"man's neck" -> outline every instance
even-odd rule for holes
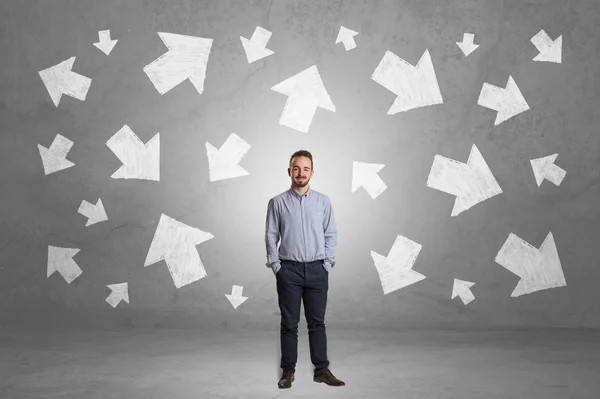
[[[308,186],[302,188],[300,187],[292,187],[292,188],[297,194],[301,196],[305,194],[308,190],[309,189],[309,185],[306,185]]]

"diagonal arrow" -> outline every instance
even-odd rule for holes
[[[77,248],[64,248],[48,245],[47,277],[50,277],[54,272],[58,271],[67,283],[69,284],[83,273],[77,264],[72,258],[81,250]]]
[[[268,42],[272,34],[271,32],[259,26],[257,26],[250,40],[244,37],[240,36],[241,41],[249,64],[251,63],[274,54],[274,51],[266,48]]]
[[[76,57],[72,57],[60,63],[38,72],[55,106],[58,107],[63,94],[70,96],[84,102],[92,80],[89,78],[71,71],[75,61]]]
[[[353,193],[362,186],[373,199],[377,198],[382,193],[387,189],[386,185],[377,173],[386,166],[384,164],[366,163],[354,161],[353,164],[352,183],[351,192]]]
[[[108,140],[106,144],[120,160],[124,164],[110,176],[115,179],[119,178],[128,179],[140,179],[160,181],[160,137],[158,133],[145,144],[139,138],[130,128],[128,125],[124,125],[119,131]]]
[[[478,105],[498,111],[494,124],[497,125],[514,116],[530,109],[526,101],[512,77],[510,75],[505,89],[486,83],[483,84],[478,101]]]
[[[356,43],[354,39],[354,36],[358,35],[358,32],[347,28],[343,26],[341,26],[336,39],[335,44],[337,44],[342,41],[346,51],[352,50],[352,49],[356,48]]]
[[[554,185],[559,186],[564,178],[566,174],[565,170],[555,165],[554,162],[558,154],[553,154],[548,156],[540,158],[530,160],[536,182],[539,188],[545,179],[553,183]]]
[[[235,309],[244,302],[249,298],[242,295],[243,291],[243,286],[235,285],[233,285],[232,288],[231,294],[225,294],[226,298],[227,298]]]
[[[474,34],[470,33],[464,33],[463,36],[463,41],[461,42],[456,42],[456,43],[464,54],[465,56],[469,56],[473,51],[479,47],[479,45],[474,44]]]
[[[86,227],[100,222],[108,220],[105,210],[102,203],[100,197],[95,205],[83,200],[79,207],[78,212],[89,219],[86,224]]]
[[[107,55],[109,55],[113,48],[117,44],[118,40],[111,40],[110,30],[103,30],[98,32],[99,42],[93,43],[93,45],[99,49]]]
[[[475,298],[470,289],[475,283],[467,281],[460,280],[455,278],[452,292],[451,299],[453,299],[458,295],[462,301],[464,305],[466,305],[475,299]]]
[[[112,284],[106,286],[111,290],[111,294],[104,300],[108,303],[114,308],[123,300],[129,304],[128,283],[126,282],[124,283]]]
[[[535,36],[531,38],[531,42],[535,45],[539,52],[537,56],[532,59],[535,61],[561,63],[562,61],[562,35],[553,41],[542,28]]]
[[[374,251],[371,251],[371,255],[380,278],[384,295],[407,286],[413,284],[426,278],[427,277],[413,270],[412,267],[423,246],[403,236],[398,235],[387,257],[381,255]]]
[[[66,159],[66,157],[73,145],[73,141],[59,134],[57,134],[49,148],[43,146],[38,143],[38,148],[42,161],[45,175],[47,175],[74,166],[74,163]]]
[[[206,141],[206,147],[209,164],[209,168],[210,182],[214,181],[244,176],[249,174],[246,170],[239,166],[239,163],[251,147],[249,144],[236,134],[232,132],[219,150]]]

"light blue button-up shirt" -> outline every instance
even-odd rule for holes
[[[324,259],[324,266],[328,272],[335,266],[335,253],[337,245],[337,230],[331,203],[328,196],[314,190],[309,187],[305,194],[301,196],[291,188],[269,200],[267,209],[265,233],[265,240],[267,256],[266,266],[272,268],[273,272],[277,273],[281,267],[280,260],[292,260],[300,262],[309,262]],[[281,244],[277,246],[281,238]]]

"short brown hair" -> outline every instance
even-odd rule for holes
[[[290,158],[289,164],[290,168],[292,166],[292,162],[295,157],[302,156],[309,158],[311,161],[311,169],[313,169],[313,160],[312,155],[309,151],[305,150],[297,150]]]

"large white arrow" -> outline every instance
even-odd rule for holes
[[[60,63],[38,72],[50,96],[57,108],[63,94],[70,96],[84,102],[92,80],[89,78],[71,71],[73,67],[76,57],[72,57]]]
[[[239,163],[251,147],[249,144],[236,134],[232,132],[219,150],[208,142],[205,143],[209,165],[210,182],[214,181],[244,176],[249,174],[246,170],[239,166]]]
[[[514,234],[510,233],[506,241],[494,259],[499,264],[519,277],[520,281],[512,292],[511,297],[515,297],[541,290],[558,287],[567,286],[552,233],[550,231],[539,249],[537,249]]]
[[[195,246],[214,237],[212,234],[184,224],[164,214],[162,214],[144,264],[144,268],[164,259],[167,265],[176,287],[179,288],[205,277],[207,274]]]
[[[187,79],[189,79],[199,93],[202,94],[206,75],[206,70],[213,39],[168,33],[157,32],[161,39],[169,50],[169,51],[144,67],[143,69],[160,94],[164,94]]]
[[[548,156],[540,158],[530,160],[536,182],[539,188],[545,178],[557,186],[559,186],[564,178],[566,174],[565,170],[555,165],[554,162],[558,154],[553,154]]]
[[[73,145],[74,142],[61,135],[57,134],[49,148],[43,146],[38,143],[38,148],[42,161],[45,175],[52,173],[74,166],[74,163],[65,158]]]
[[[474,34],[470,33],[464,33],[463,36],[463,41],[461,42],[456,42],[456,43],[464,54],[465,56],[469,56],[473,51],[479,47],[479,45],[474,44]]]
[[[458,295],[462,301],[464,305],[466,305],[475,299],[475,298],[470,289],[475,283],[467,281],[460,280],[455,278],[452,292],[451,299],[453,299]]]
[[[386,185],[377,173],[385,166],[384,164],[368,163],[353,161],[352,183],[351,192],[353,193],[362,186],[373,199],[377,198],[382,193],[387,189]]]
[[[412,267],[423,246],[403,236],[398,235],[388,254],[387,258],[371,250],[371,255],[380,278],[384,295],[407,286],[413,284],[426,278],[427,277],[413,270]]]
[[[358,32],[354,31],[343,26],[341,26],[336,39],[335,43],[343,42],[346,51],[352,50],[352,49],[356,48],[356,43],[354,39],[354,36],[358,35]]]
[[[67,248],[52,246],[48,246],[47,277],[50,277],[54,272],[58,271],[67,283],[69,284],[83,273],[77,264],[72,258],[81,250],[77,248]]]
[[[244,49],[248,62],[251,63],[274,54],[274,51],[266,48],[272,34],[271,32],[259,26],[258,25],[249,41],[246,37],[239,36]]]
[[[307,133],[317,108],[321,107],[330,111],[335,112],[335,107],[329,95],[326,90],[322,81],[316,65],[314,65],[272,87],[271,89],[282,94],[288,95],[288,99],[286,103],[279,122],[280,124],[302,132]]]
[[[126,282],[124,283],[112,284],[106,286],[113,292],[104,300],[108,303],[114,308],[123,300],[129,304],[128,283]]]
[[[129,127],[128,125],[124,125],[119,131],[108,140],[106,144],[121,161],[124,164],[118,170],[113,173],[111,177],[115,179],[119,178],[128,179],[141,179],[159,181],[160,177],[160,137],[158,133],[145,144],[139,138]]]
[[[118,40],[111,40],[110,30],[103,30],[98,32],[99,42],[93,43],[93,45],[99,49],[107,55],[109,55],[113,48],[117,44]]]
[[[537,56],[532,59],[535,61],[561,63],[562,59],[562,35],[553,41],[542,28],[535,36],[531,38],[531,42],[535,45],[539,52]]]
[[[83,200],[79,207],[78,212],[89,219],[86,224],[86,227],[100,222],[108,220],[108,218],[102,203],[101,199],[99,198],[94,206],[92,203]]]
[[[426,185],[430,187],[447,193],[456,196],[455,202],[450,216],[455,216],[477,204],[503,192],[477,147],[473,144],[466,164],[440,155],[435,155],[433,163]]]
[[[510,75],[505,89],[486,83],[483,84],[478,100],[478,105],[494,110],[498,111],[494,124],[497,125],[514,116],[530,109],[529,106],[512,77]]]
[[[388,114],[393,114],[421,107],[444,103],[442,97],[430,55],[428,50],[426,50],[415,67],[391,52],[387,51],[372,75],[372,79],[390,91],[398,96],[388,111]]]
[[[233,285],[232,288],[231,294],[225,294],[226,298],[227,298],[235,309],[249,298],[242,295],[243,293],[243,286],[235,285]]]

